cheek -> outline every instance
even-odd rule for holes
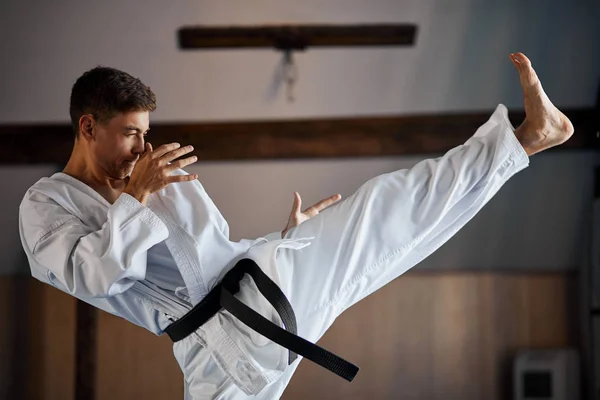
[[[107,167],[113,168],[118,167],[120,168],[122,163],[125,156],[124,151],[117,146],[113,144],[102,149],[101,157],[107,165]]]
[[[113,157],[118,158],[126,158],[131,152],[131,145],[130,141],[125,138],[124,139],[116,141],[113,146],[111,150]]]

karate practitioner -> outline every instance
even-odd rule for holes
[[[195,176],[181,169],[196,161],[191,148],[174,143],[154,148],[144,140],[149,127],[149,113],[156,108],[153,91],[126,73],[108,68],[93,68],[78,79],[72,89],[70,113],[76,137],[72,155],[63,171],[38,181],[27,191],[20,206],[20,236],[34,277],[94,306],[161,335],[167,332],[174,341],[174,354],[185,376],[185,399],[279,399],[301,359],[248,326],[224,308],[180,339],[169,330],[205,298],[210,298],[226,274],[243,259],[252,260],[285,295],[293,311],[296,325],[278,312],[265,297],[254,278],[243,274],[235,297],[279,327],[286,328],[310,342],[316,342],[344,310],[413,267],[447,241],[481,209],[509,178],[529,165],[529,156],[564,142],[574,133],[571,122],[549,101],[528,59],[519,52],[510,57],[520,76],[525,99],[526,120],[515,131],[508,119],[506,109],[502,104],[468,141],[436,159],[427,159],[410,168],[374,177],[343,201],[333,197],[302,214],[298,196],[285,231],[236,242],[229,240],[228,225]],[[231,279],[222,286],[232,288]]]

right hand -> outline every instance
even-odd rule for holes
[[[169,164],[173,160],[194,150],[192,146],[180,147],[180,143],[172,143],[163,145],[154,150],[148,141],[145,145],[145,151],[138,160],[130,176],[124,192],[129,194],[145,205],[149,195],[164,188],[171,183],[192,181],[198,178],[197,174],[181,175],[169,175],[173,171],[182,168],[197,161],[197,157],[194,156],[182,159]]]

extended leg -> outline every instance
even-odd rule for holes
[[[290,231],[288,237],[315,237],[311,245],[301,251],[285,251],[280,255],[282,283],[298,316],[299,334],[316,341],[342,311],[411,268],[441,246],[472,218],[489,200],[509,178],[528,165],[528,156],[566,141],[573,132],[572,124],[548,99],[528,59],[522,53],[511,57],[519,73],[525,97],[526,120],[515,132],[508,119],[505,107],[500,105],[490,119],[466,143],[451,150],[442,157],[421,162],[411,169],[398,171],[372,178],[350,197]]]

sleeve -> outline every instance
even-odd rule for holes
[[[272,232],[266,235],[264,235],[264,238],[268,240],[266,241],[273,241],[282,239],[282,232],[280,231],[274,231],[276,232]]]
[[[128,289],[137,281],[145,278],[147,250],[168,237],[168,230],[162,221],[149,209],[127,194],[122,194],[108,210],[108,218],[100,230],[92,231],[75,216],[70,214],[57,204],[25,201],[20,206],[20,223],[21,239],[32,269],[38,268],[38,273],[46,273],[49,281],[57,286],[56,281],[69,293],[80,298],[91,297],[108,297],[122,293]]]

